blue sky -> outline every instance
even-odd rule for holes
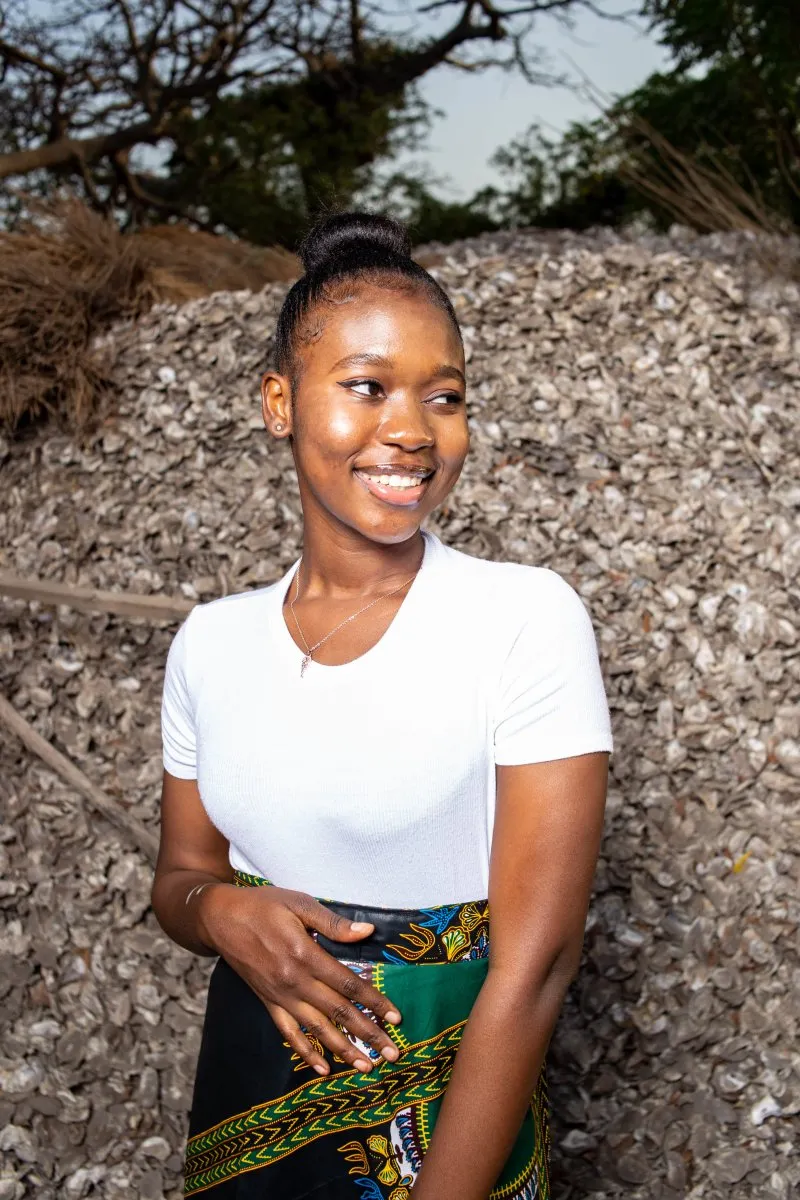
[[[523,132],[536,120],[551,131],[564,129],[571,120],[597,115],[597,108],[570,89],[530,85],[519,76],[492,69],[473,76],[445,66],[427,75],[420,88],[424,99],[445,113],[432,127],[426,151],[413,154],[413,163],[428,165],[435,176],[449,177],[450,187],[435,190],[452,198],[466,198],[479,187],[494,181],[494,172],[488,163],[493,151]],[[579,77],[569,60],[605,94],[623,94],[668,63],[667,55],[641,24],[609,22],[585,13],[578,18],[571,34],[554,20],[541,18],[530,43],[545,50],[554,71]],[[632,4],[606,3],[606,11],[630,11]]]

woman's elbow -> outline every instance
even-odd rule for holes
[[[490,975],[503,990],[514,994],[515,1000],[530,1003],[545,999],[555,1001],[559,1006],[569,986],[577,976],[581,961],[582,943],[565,942],[545,957],[539,955],[528,960],[518,959],[512,963],[490,966]]]

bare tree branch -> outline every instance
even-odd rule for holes
[[[79,162],[90,166],[104,158],[111,158],[115,152],[143,143],[152,144],[162,135],[150,121],[145,121],[108,134],[80,140],[67,137],[27,150],[0,155],[0,179],[27,174],[34,170],[49,169],[62,169]]]
[[[180,156],[184,132],[247,88],[261,88],[262,103],[287,113],[296,99],[326,119],[341,107],[397,102],[425,74],[444,63],[475,72],[491,64],[517,70],[540,82],[550,81],[536,55],[532,23],[535,17],[560,17],[582,9],[602,14],[602,0],[530,0],[506,8],[490,0],[432,0],[417,10],[417,27],[399,35],[394,17],[369,0],[51,0],[46,11],[34,0],[20,0],[18,9],[4,17],[0,42],[0,180],[37,173],[40,180],[75,175],[97,207],[123,203],[164,211],[164,199],[152,193],[128,162],[130,151],[164,141]],[[441,32],[423,27],[425,14],[451,14],[450,24]]]
[[[56,79],[63,79],[67,76],[64,69],[47,62],[43,58],[0,40],[0,56],[9,63],[31,66]]]

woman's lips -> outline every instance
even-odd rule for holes
[[[375,479],[355,469],[354,474],[367,490],[380,500],[395,506],[408,506],[418,503],[422,497],[432,477],[423,478],[417,486],[400,488],[378,483]]]

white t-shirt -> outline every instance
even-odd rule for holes
[[[300,558],[272,585],[195,606],[175,635],[168,654],[162,704],[163,763],[177,778],[197,779],[201,799],[211,821],[229,841],[231,866],[318,897],[370,906],[419,908],[486,898],[495,800],[495,766],[546,761],[614,748],[592,624],[578,593],[552,569],[480,559],[448,546],[425,529],[423,562],[390,626],[375,646],[353,662],[331,667],[312,661],[300,678],[301,652],[289,633],[281,608]]]

